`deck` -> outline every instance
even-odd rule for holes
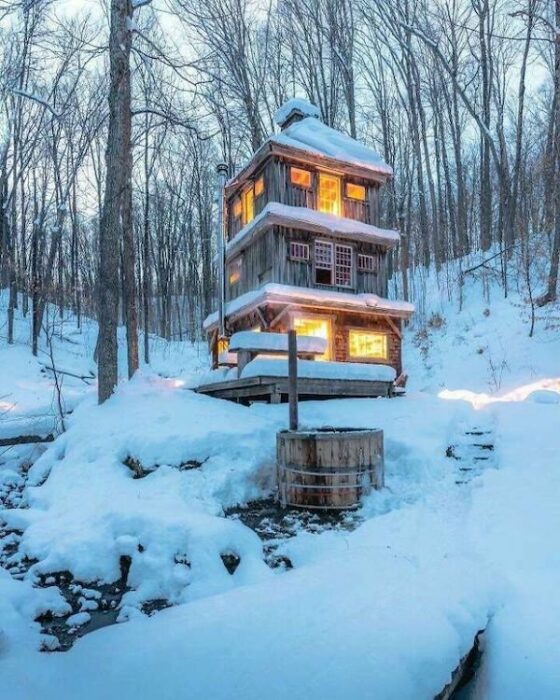
[[[257,401],[262,401],[270,403],[282,403],[288,401],[288,377],[258,376],[257,377],[243,378],[208,384],[198,387],[196,392],[219,398],[231,400],[247,405]],[[343,398],[365,398],[388,397],[392,395],[394,383],[386,381],[344,379],[320,379],[299,377],[297,383],[299,400]]]

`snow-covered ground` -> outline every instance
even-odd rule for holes
[[[554,308],[538,319],[534,338],[528,338],[527,310],[519,294],[503,301],[496,288],[485,301],[475,280],[463,289],[462,311],[429,278],[425,317],[431,323],[410,328],[405,338],[405,365],[411,377],[406,398],[307,402],[299,409],[304,426],[382,427],[386,435],[386,488],[365,500],[357,529],[304,530],[278,544],[277,553],[290,559],[294,570],[268,568],[258,536],[242,522],[223,517],[224,508],[271,494],[274,482],[275,432],[287,424],[286,406],[244,407],[198,395],[187,389],[206,364],[203,348],[154,340],[154,361],[103,406],[96,406],[93,383],[63,375],[66,432],[50,445],[25,456],[33,465],[26,475],[18,450],[0,454],[0,495],[15,483],[21,493],[20,507],[0,512],[5,534],[0,544],[19,580],[0,569],[0,662],[2,685],[13,699],[72,697],[113,699],[186,697],[203,700],[311,698],[431,699],[443,688],[480,629],[487,628],[482,664],[469,697],[496,700],[560,698],[560,559],[558,552],[560,473],[560,312]],[[61,429],[52,372],[41,373],[51,354],[34,359],[26,346],[28,323],[18,315],[18,344],[10,348],[0,342],[0,398],[10,409],[0,416],[0,436],[13,429],[15,417],[34,435]],[[66,616],[70,611],[54,580],[46,588],[51,573],[67,571],[84,586],[118,581],[123,557],[129,557],[128,589],[120,602],[120,623],[85,635],[66,654],[40,654],[38,647],[55,645],[33,620],[45,611]],[[96,370],[91,360],[96,328],[90,321],[80,333],[70,321],[52,343],[57,367],[81,376]],[[84,594],[74,625],[84,624],[96,604]],[[174,605],[148,618],[143,604],[161,598]],[[240,558],[233,575],[224,567],[222,554]],[[477,458],[477,440],[492,446],[485,461]]]

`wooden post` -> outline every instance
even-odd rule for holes
[[[295,329],[288,332],[288,368],[289,412],[289,427],[290,431],[297,431],[298,427],[298,403],[297,380],[297,337]]]

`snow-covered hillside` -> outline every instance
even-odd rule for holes
[[[187,388],[206,363],[204,348],[153,339],[154,361],[100,408],[95,402],[92,355],[96,329],[89,321],[80,332],[70,320],[54,329],[51,354],[46,345],[36,360],[27,347],[28,321],[18,315],[16,344],[10,348],[0,339],[0,437],[25,433],[43,435],[67,428],[52,444],[0,451],[0,562],[0,668],[10,699],[77,697],[111,699],[188,697],[197,700],[269,699],[432,699],[443,689],[480,630],[486,628],[482,665],[468,691],[470,698],[549,700],[560,693],[560,606],[556,594],[560,573],[556,540],[560,525],[560,466],[560,310],[552,308],[537,320],[534,337],[529,339],[527,308],[519,294],[504,300],[494,288],[486,300],[475,278],[463,288],[461,308],[429,277],[422,317],[429,322],[409,328],[405,341],[405,365],[411,377],[405,398],[308,402],[301,406],[301,422],[307,426],[382,427],[385,433],[387,488],[371,495],[350,522],[293,521],[289,535],[262,540],[242,519],[229,517],[231,506],[271,496],[274,483],[275,433],[287,424],[287,407],[258,405],[249,408],[197,395]],[[84,635],[66,654],[40,653],[37,648],[56,648],[56,620],[77,634],[97,626],[110,588],[118,623]],[[63,385],[60,405],[51,367],[53,358]]]

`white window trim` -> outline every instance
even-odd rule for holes
[[[335,286],[343,287],[350,289],[354,288],[354,250],[351,246],[344,244],[335,244],[333,263],[333,278]],[[349,269],[350,275],[349,284],[338,284],[336,280],[337,276],[337,268]],[[349,251],[350,259],[350,265],[341,265],[337,260],[337,252],[343,249]]]
[[[376,273],[378,267],[376,257],[375,255],[369,254],[358,253],[357,258],[357,268],[359,272]],[[361,264],[363,260],[371,260],[371,267],[366,266],[368,265]]]
[[[297,241],[289,241],[289,259],[293,261],[302,262],[308,263],[310,259],[310,244]],[[292,252],[292,246],[299,246],[305,250],[305,256],[294,255]]]

